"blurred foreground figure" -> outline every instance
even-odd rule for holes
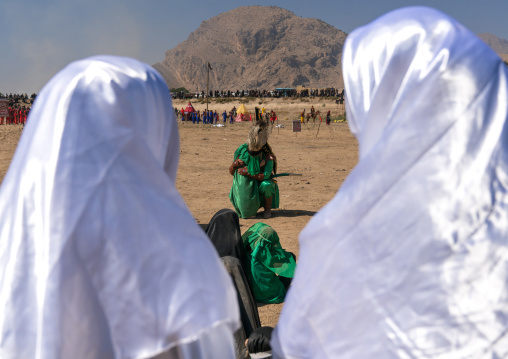
[[[333,200],[318,213],[301,233],[299,265],[271,343],[276,358],[447,358],[504,358],[508,356],[508,150],[507,114],[508,98],[507,68],[493,51],[476,36],[454,20],[432,9],[418,7],[394,11],[348,35],[343,54],[343,71],[348,103],[347,114],[351,129],[359,141],[359,162]]]
[[[179,150],[177,126],[168,89],[160,76],[150,67],[131,59],[114,57],[96,57],[72,63],[55,76],[38,96],[0,192],[0,350],[0,358],[91,358],[234,358],[233,333],[239,326],[237,297],[231,281],[210,242],[199,228],[175,187]]]
[[[245,359],[245,341],[251,334],[255,330],[261,326],[258,310],[253,291],[249,283],[247,276],[250,265],[243,245],[238,215],[234,210],[228,209],[221,209],[213,216],[205,230],[215,248],[232,280],[237,293],[241,322],[242,326],[234,333],[235,343],[235,351],[238,359]]]

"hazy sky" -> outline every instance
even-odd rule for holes
[[[165,52],[186,39],[190,33],[198,28],[202,21],[240,6],[253,5],[272,5],[287,9],[302,17],[318,18],[348,33],[357,27],[365,24],[391,10],[409,5],[422,5],[434,7],[452,16],[476,33],[487,32],[508,40],[508,0],[424,0],[420,1],[406,0],[310,0],[302,1],[298,0],[234,1],[187,0],[183,1],[162,0],[0,0],[0,92],[24,93],[39,92],[43,85],[57,72],[71,61],[98,54],[109,54],[130,56],[150,64],[162,61]]]

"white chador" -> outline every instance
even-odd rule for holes
[[[271,343],[276,358],[333,358],[362,359],[409,358],[457,359],[506,358],[508,353],[508,69],[496,54],[476,36],[454,20],[433,9],[418,7],[394,11],[351,33],[347,38],[342,57],[349,125],[359,142],[359,162],[334,198],[310,222],[300,235],[300,256],[295,276]]]
[[[175,187],[179,150],[179,137],[168,89],[160,75],[149,66],[128,58],[96,57],[72,63],[55,76],[44,88],[36,100],[0,193],[0,359],[42,359],[165,358],[234,358],[233,332],[240,324],[235,290],[212,245],[198,226]]]

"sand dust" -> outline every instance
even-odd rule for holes
[[[303,125],[301,133],[293,133],[291,125],[303,108],[309,110],[312,103],[315,108],[336,108],[335,112],[339,113],[338,107],[333,100],[321,102],[299,102],[296,106],[290,103],[295,101],[282,101],[262,104],[269,110],[273,109],[289,119],[280,121],[284,128],[273,128],[269,142],[278,159],[278,172],[288,172],[301,173],[302,177],[283,177],[278,180],[280,192],[280,209],[272,211],[273,217],[264,221],[261,216],[261,209],[256,219],[240,219],[242,233],[255,223],[261,221],[270,225],[277,231],[283,247],[299,255],[298,235],[314,214],[332,199],[346,177],[357,162],[357,141],[350,132],[347,123],[333,123],[329,127],[322,123]],[[233,154],[237,147],[246,141],[250,123],[237,123],[223,127],[179,122],[180,138],[180,159],[177,180],[177,187],[198,223],[206,224],[219,209],[232,208],[228,196],[232,181],[228,169],[233,159]],[[0,130],[0,181],[3,179],[22,131],[22,125],[1,125]],[[283,304],[259,305],[261,321],[263,325],[276,326]],[[210,109],[219,111],[230,110],[234,104],[238,108],[239,102],[219,105],[209,105]],[[259,106],[256,100],[246,105],[253,110],[255,105]],[[181,109],[183,101],[175,101],[174,106]],[[315,245],[319,245],[318,237]],[[193,102],[197,107],[202,106]]]

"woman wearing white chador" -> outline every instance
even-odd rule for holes
[[[105,358],[234,358],[233,332],[238,326],[239,318],[236,295],[230,279],[205,234],[200,230],[175,187],[179,150],[179,137],[168,89],[160,75],[150,67],[132,59],[113,57],[96,57],[72,63],[55,76],[43,89],[35,102],[28,122],[0,191],[0,358],[52,358],[94,359]]]
[[[271,344],[276,358],[348,358],[352,359],[417,358],[507,358],[508,354],[508,83],[507,68],[496,54],[476,36],[454,20],[433,9],[418,7],[394,11],[349,34],[343,52],[343,67],[349,124],[359,143],[359,162],[334,198],[310,222],[300,235],[300,256],[296,273]]]

